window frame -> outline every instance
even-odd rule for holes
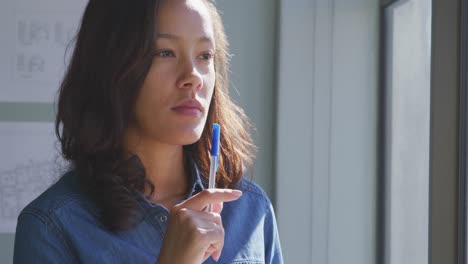
[[[460,25],[460,59],[460,92],[459,110],[460,114],[459,119],[459,141],[460,145],[459,154],[459,175],[458,182],[459,186],[458,201],[458,234],[460,234],[458,238],[458,264],[468,264],[467,253],[468,249],[467,238],[468,234],[467,231],[468,227],[467,216],[468,195],[467,197],[468,187],[468,121],[467,123],[468,115],[468,45],[468,0],[461,0]]]

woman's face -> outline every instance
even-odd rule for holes
[[[136,124],[134,128],[141,137],[148,138],[164,143],[180,145],[192,144],[200,138],[207,118],[208,111],[214,88],[215,82],[214,57],[215,47],[213,25],[209,12],[203,0],[163,0],[161,4],[157,15],[156,28],[155,52],[152,64],[136,102]]]

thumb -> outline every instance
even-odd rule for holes
[[[212,205],[212,212],[214,213],[218,213],[219,215],[222,211],[223,207],[223,203],[215,203],[213,204]]]

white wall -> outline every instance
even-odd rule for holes
[[[257,129],[252,137],[259,148],[252,178],[261,185],[274,201],[274,151],[275,119],[276,109],[275,105],[276,95],[276,76],[275,72],[277,59],[276,42],[277,34],[276,30],[277,16],[276,0],[216,0],[217,5],[223,13],[223,17],[230,44],[230,51],[233,55],[231,62],[231,95],[245,110],[247,114],[252,120]]]

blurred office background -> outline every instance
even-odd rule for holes
[[[246,111],[257,128],[253,136],[259,149],[252,178],[265,189],[273,202],[276,210],[285,263],[366,264],[466,263],[465,173],[466,157],[466,79],[466,0],[216,0],[217,5],[222,12],[233,56],[231,62],[231,94]],[[47,144],[54,140],[49,131],[54,118],[53,96],[63,72],[66,46],[76,27],[87,0],[0,0],[0,223],[0,263],[12,262],[15,217],[25,203],[47,186],[49,171],[56,171],[44,162],[56,160],[53,147]],[[27,182],[34,181],[39,176],[41,183],[31,190],[22,188]]]

